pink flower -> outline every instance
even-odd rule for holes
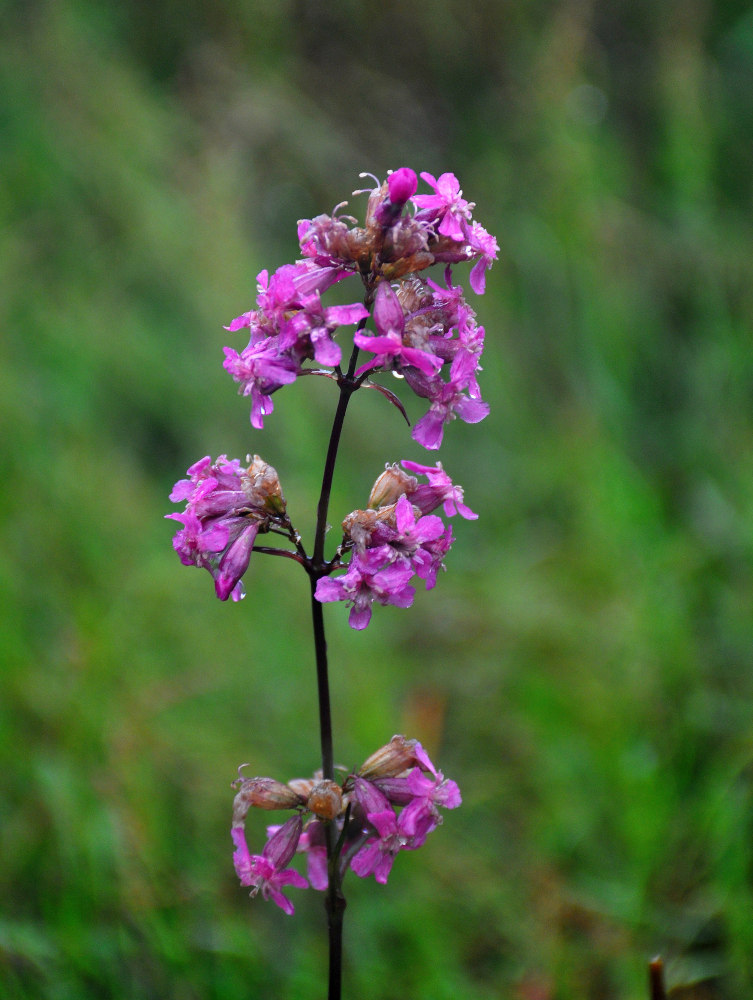
[[[434,189],[435,195],[414,195],[412,199],[417,208],[424,210],[422,214],[430,214],[434,222],[438,222],[437,233],[462,243],[466,240],[466,233],[474,204],[463,199],[457,178],[451,173],[443,173],[437,180],[429,172],[422,172],[420,177]]]
[[[417,551],[427,543],[438,539],[444,532],[445,526],[441,519],[435,515],[420,516],[417,521],[412,502],[404,495],[399,498],[395,507],[396,533],[389,539],[389,544],[401,554],[409,558],[413,557]]]
[[[183,526],[173,538],[173,545],[183,564],[207,569],[214,579],[217,596],[224,601],[230,597],[236,602],[244,596],[244,588],[240,581],[248,566],[257,533],[284,516],[285,505],[275,470],[256,456],[249,469],[242,469],[238,459],[230,461],[222,454],[214,464],[208,455],[188,469],[188,478],[177,482],[169,497],[175,502],[186,501],[185,512],[165,515],[167,519],[177,520]]]
[[[415,462],[405,460],[400,463],[405,469],[428,478],[428,484],[420,484],[410,496],[411,502],[425,513],[429,513],[442,503],[445,515],[450,516],[459,514],[466,519],[477,519],[477,515],[464,503],[464,492],[462,487],[454,484],[439,462],[434,466],[425,466]]]
[[[351,861],[351,868],[361,878],[373,874],[377,883],[386,884],[396,856],[399,851],[413,846],[413,836],[406,831],[402,819],[404,812],[398,818],[391,808],[380,812],[368,814],[368,819],[379,835],[378,839],[371,839],[355,855]]]
[[[255,896],[260,890],[264,899],[270,899],[286,913],[292,915],[295,907],[282,893],[282,889],[287,886],[307,888],[309,882],[295,870],[284,868],[295,852],[301,832],[301,818],[297,815],[279,827],[267,843],[262,855],[251,855],[247,846],[243,827],[232,827],[231,834],[235,847],[233,859],[235,869],[242,885],[253,887],[250,895]]]
[[[347,573],[339,578],[324,577],[318,581],[315,592],[316,599],[323,603],[343,600],[351,605],[349,624],[352,629],[361,630],[367,627],[371,618],[371,605],[375,601],[383,605],[392,605],[405,608],[412,604],[416,592],[408,583],[414,573],[410,565],[403,562],[393,562],[394,552],[387,546],[381,546],[361,553],[353,553]]]
[[[191,509],[182,513],[173,513],[165,515],[166,518],[176,520],[184,526],[173,537],[173,547],[184,565],[208,566],[211,559],[226,547],[229,533],[227,525],[214,523],[206,527]]]
[[[415,768],[407,778],[406,784],[413,797],[401,814],[403,831],[414,838],[412,846],[417,847],[423,844],[429,832],[442,822],[442,818],[438,810],[438,806],[448,809],[456,808],[463,802],[456,782],[444,778],[441,772],[436,772],[430,777],[422,772],[419,768]]]
[[[326,890],[328,886],[328,863],[327,859],[325,825],[317,820],[310,821],[303,831],[297,849],[307,855],[307,872],[309,881],[312,888],[318,891]]]
[[[429,450],[437,450],[442,442],[445,424],[459,416],[465,423],[477,423],[489,414],[489,405],[482,400],[466,395],[465,390],[474,377],[476,362],[472,354],[458,354],[451,365],[449,382],[421,379],[420,374],[406,373],[406,379],[418,393],[430,399],[431,405],[429,410],[414,427],[411,436]]]
[[[442,366],[442,359],[404,343],[405,322],[402,307],[396,294],[387,281],[378,285],[375,297],[373,316],[378,335],[374,336],[357,333],[354,338],[355,344],[360,348],[375,353],[374,359],[357,370],[357,376],[373,368],[401,367],[408,365],[414,366],[428,376],[434,375]]]
[[[275,339],[270,337],[256,343],[250,343],[240,354],[229,347],[224,347],[225,359],[223,366],[239,385],[239,392],[245,396],[252,395],[251,425],[257,429],[263,429],[263,417],[272,412],[273,408],[270,394],[283,385],[294,382],[297,376],[295,362],[290,358],[281,354]]]
[[[303,298],[301,307],[282,324],[279,345],[281,350],[290,352],[299,359],[313,356],[318,364],[330,367],[340,365],[341,355],[340,347],[331,340],[332,333],[340,326],[357,323],[369,315],[369,311],[360,303],[340,306],[323,307],[318,293]]]
[[[480,254],[480,259],[471,270],[469,278],[470,285],[475,293],[481,295],[485,290],[485,272],[497,258],[499,247],[496,239],[490,234],[477,222],[473,222],[468,233],[468,242],[475,256]]]
[[[452,536],[439,516],[431,515],[422,516],[416,521],[413,504],[403,495],[397,502],[395,509],[396,528],[389,539],[388,544],[404,558],[409,560],[414,573],[426,582],[427,590],[435,586],[437,570],[442,566],[442,559],[451,546]]]

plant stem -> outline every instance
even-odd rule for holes
[[[328,1000],[340,1000],[342,971],[342,928],[346,902],[341,890],[341,880],[335,843],[336,829],[332,821],[326,824],[326,841],[328,864],[328,885],[325,901],[329,941],[329,977]],[[326,640],[324,629],[322,604],[314,597],[315,586],[320,576],[312,572],[310,576],[313,627],[316,658],[323,777],[333,780],[334,774],[333,748]]]
[[[339,380],[340,394],[331,432],[325,464],[319,502],[317,509],[317,519],[312,560],[312,569],[321,576],[326,566],[324,559],[324,548],[327,525],[327,516],[333,478],[340,438],[350,396],[360,387],[350,373]]]
[[[649,962],[649,980],[650,1000],[667,1000],[667,995],[664,983],[663,964],[661,957],[657,956]]]
[[[334,763],[331,712],[329,690],[327,649],[323,618],[323,608],[321,603],[315,599],[314,593],[319,576],[312,573],[310,577],[311,591],[312,618],[316,661],[322,767],[323,778],[334,781]]]
[[[334,781],[334,761],[327,650],[322,604],[315,597],[316,583],[331,570],[324,557],[328,509],[341,433],[350,397],[360,387],[353,375],[359,348],[354,347],[347,374],[338,379],[340,394],[333,422],[324,468],[318,508],[313,553],[305,564],[310,577],[312,613],[317,679],[322,767],[323,778]],[[330,820],[326,827],[326,841],[328,864],[328,885],[325,902],[329,939],[329,977],[328,1000],[340,1000],[342,973],[342,929],[346,902],[341,889],[341,876],[334,823]]]
[[[340,437],[350,396],[357,388],[351,377],[345,376],[340,382],[340,396],[332,427],[317,510],[317,520],[313,553],[307,567],[310,577],[313,627],[317,674],[322,764],[323,778],[334,781],[334,764],[327,652],[322,605],[315,597],[316,584],[330,569],[324,558],[324,547],[327,528],[327,515]],[[330,853],[328,844],[328,858]]]

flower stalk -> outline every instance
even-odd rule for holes
[[[311,554],[290,519],[277,471],[257,455],[245,460],[206,457],[193,465],[172,490],[171,501],[187,503],[183,512],[165,515],[180,524],[172,543],[182,562],[210,572],[218,599],[240,601],[245,595],[243,580],[254,552],[298,561],[309,576],[318,701],[321,772],[285,783],[269,777],[237,777],[231,832],[234,864],[240,883],[292,915],[295,907],[283,890],[309,887],[324,892],[329,941],[329,1000],[341,1000],[345,872],[385,884],[399,853],[417,849],[442,822],[443,810],[456,808],[462,802],[457,785],[434,766],[420,743],[399,735],[370,755],[359,768],[336,780],[328,662],[323,603],[345,602],[352,629],[367,629],[375,604],[410,608],[418,580],[429,590],[435,586],[454,536],[437,511],[471,520],[478,516],[465,504],[463,491],[442,468],[408,460],[387,465],[372,487],[365,506],[342,519],[342,537],[331,559],[326,554],[329,506],[342,431],[351,396],[362,387],[375,388],[408,419],[398,395],[373,379],[391,371],[429,407],[412,429],[413,440],[430,451],[440,448],[447,425],[457,418],[475,424],[489,413],[477,383],[485,332],[452,276],[453,265],[473,261],[468,283],[477,295],[484,292],[486,272],[497,256],[497,243],[472,217],[473,204],[464,199],[455,175],[420,174],[433,193],[417,194],[418,177],[410,168],[399,168],[368,192],[364,226],[337,212],[298,222],[302,260],[258,275],[256,307],[229,323],[228,332],[248,330],[249,342],[241,351],[226,346],[224,367],[251,403],[250,422],[259,431],[273,410],[273,394],[303,375],[321,375],[337,382],[339,392],[323,468]],[[261,854],[250,854],[244,826],[251,808],[288,811],[290,818],[267,829],[268,840]],[[322,296],[332,285],[360,276],[364,299],[345,306],[324,306]],[[355,326],[347,369],[343,373],[339,330]],[[257,544],[258,537],[271,532],[287,540],[290,549]],[[444,268],[444,286],[421,274],[436,263]],[[298,853],[307,856],[307,879],[290,865]],[[358,367],[360,351],[370,356]]]

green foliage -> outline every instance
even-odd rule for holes
[[[346,995],[384,999],[644,997],[647,958],[664,953],[670,984],[706,983],[708,997],[741,997],[753,989],[752,576],[753,516],[751,129],[753,122],[753,19],[745,4],[545,2],[367,6],[316,2],[5,3],[0,54],[0,418],[3,464],[0,564],[0,838],[0,987],[12,1000],[183,1000],[322,996],[325,981],[321,897],[299,893],[293,921],[239,891],[230,866],[229,785],[240,762],[283,779],[311,771],[318,759],[306,578],[283,559],[253,563],[244,605],[220,606],[205,575],[182,569],[171,550],[167,492],[188,464],[204,454],[259,452],[279,470],[295,522],[309,532],[334,393],[326,380],[305,380],[279,395],[267,431],[256,433],[221,366],[222,324],[251,306],[256,272],[295,255],[295,219],[331,209],[368,169],[453,170],[503,249],[477,312],[488,333],[483,385],[494,412],[483,425],[450,427],[442,459],[481,519],[459,526],[447,576],[409,612],[380,608],[365,636],[348,631],[343,608],[327,609],[338,757],[351,766],[398,730],[420,737],[464,792],[464,805],[419,855],[399,858],[387,889],[353,880],[348,886]],[[422,457],[381,397],[363,392],[354,400],[333,498],[333,521],[362,502],[384,461]]]

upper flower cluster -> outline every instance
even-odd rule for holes
[[[470,287],[479,295],[485,290],[485,273],[499,252],[496,240],[471,218],[474,204],[464,199],[454,174],[420,174],[434,194],[418,194],[416,173],[404,166],[370,190],[364,226],[343,214],[322,215],[298,223],[298,234],[303,260],[258,275],[256,308],[236,318],[226,329],[233,331],[249,328],[249,343],[239,352],[226,346],[224,366],[238,384],[240,393],[251,397],[251,423],[258,429],[273,408],[271,394],[311,369],[306,362],[340,373],[342,349],[334,338],[340,327],[357,325],[352,347],[374,354],[355,374],[362,380],[375,372],[391,370],[403,376],[415,393],[429,401],[429,412],[414,426],[413,437],[429,450],[440,447],[445,424],[456,416],[467,422],[478,422],[489,412],[476,380],[485,335],[460,288],[452,284],[451,265],[464,261],[476,261],[470,273]],[[359,274],[366,288],[365,301],[341,306],[323,306],[321,296],[332,285]],[[445,264],[444,287],[416,275],[436,263]],[[369,315],[376,329],[369,334],[364,329]]]
[[[235,849],[233,859],[241,885],[251,886],[251,896],[260,892],[291,915],[295,907],[281,891],[287,886],[325,890],[328,884],[325,826],[330,820],[336,823],[341,878],[348,866],[360,877],[374,876],[376,881],[385,884],[397,854],[402,850],[414,850],[423,845],[429,833],[443,821],[439,808],[453,809],[462,803],[456,782],[443,778],[419,742],[396,735],[339,784],[316,777],[282,784],[271,778],[237,778],[231,834]],[[268,840],[261,855],[250,855],[245,836],[245,818],[250,808],[294,810],[294,815],[281,825],[268,827]],[[307,854],[308,881],[294,869],[288,867],[296,852]]]

